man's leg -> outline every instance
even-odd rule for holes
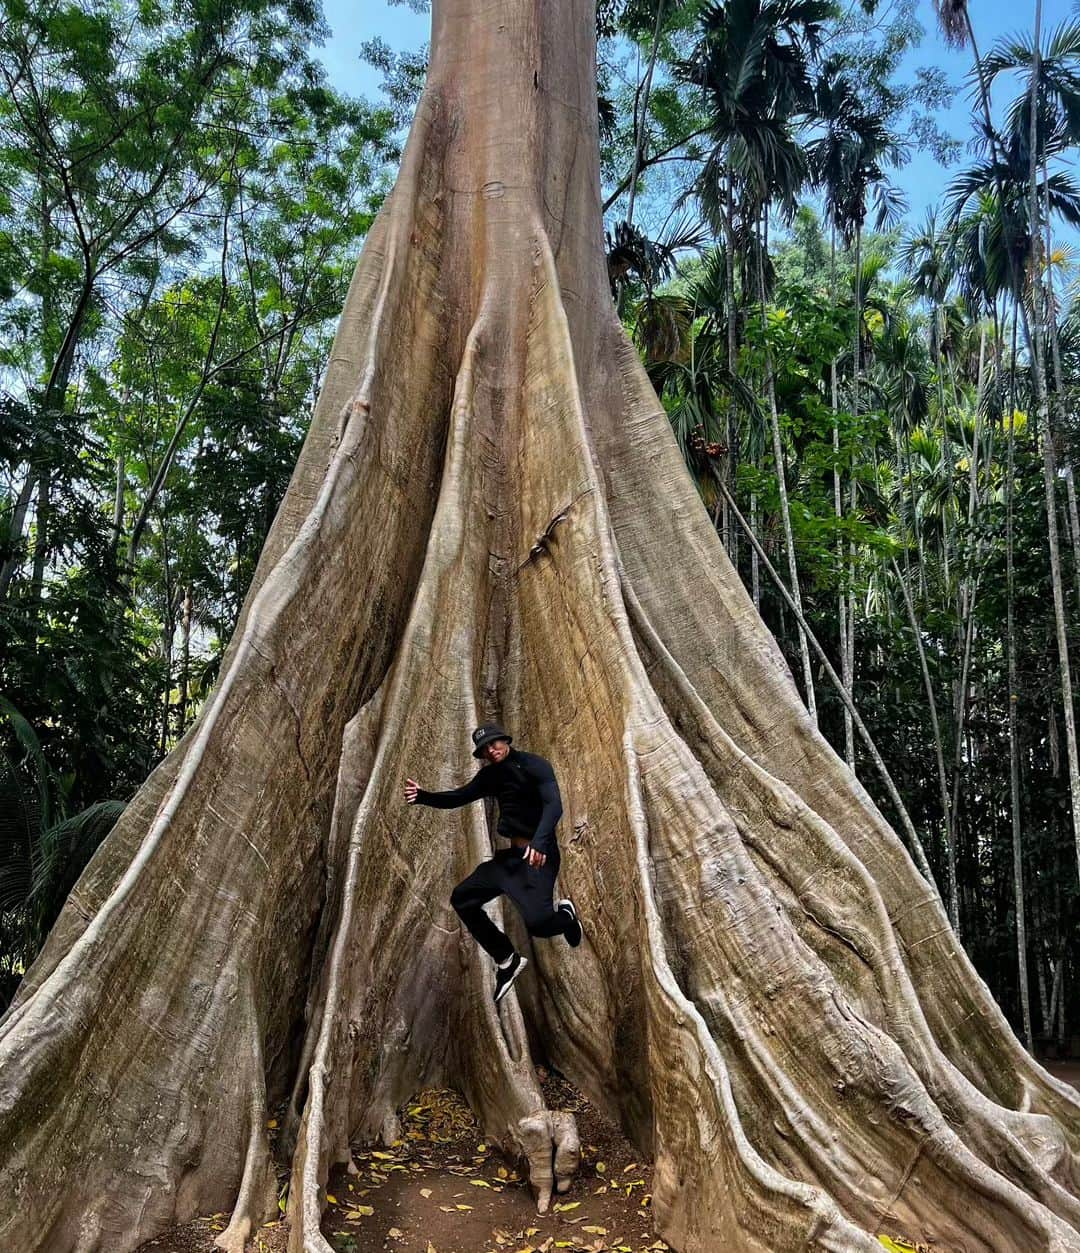
[[[503,963],[516,952],[512,942],[482,909],[482,905],[505,891],[505,877],[500,863],[493,859],[481,863],[452,890],[451,903],[461,919],[479,944],[497,963]]]
[[[569,914],[553,906],[553,892],[561,859],[557,851],[548,857],[543,866],[538,868],[522,864],[509,876],[505,891],[510,895],[520,912],[527,929],[532,936],[540,938],[551,938],[565,934],[573,924]]]

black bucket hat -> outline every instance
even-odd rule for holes
[[[474,749],[472,755],[476,758],[482,758],[485,746],[495,740],[504,739],[508,742],[512,742],[512,736],[496,723],[489,723],[476,728],[472,734]]]

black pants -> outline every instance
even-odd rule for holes
[[[522,857],[522,848],[499,849],[493,858],[479,864],[474,871],[456,886],[451,895],[451,904],[476,940],[496,962],[505,961],[515,950],[510,940],[482,909],[482,905],[501,894],[509,896],[517,907],[530,934],[537,937],[554,937],[564,933],[568,924],[568,915],[553,908],[553,890],[561,859],[557,846],[541,867],[530,867]]]

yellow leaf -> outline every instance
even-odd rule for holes
[[[395,1160],[395,1155],[389,1153],[378,1151],[373,1151],[370,1156],[384,1160]]]
[[[329,1204],[337,1204],[337,1198],[331,1194],[327,1193],[326,1199]]]
[[[554,1206],[555,1210],[562,1212],[569,1211],[577,1208],[581,1205],[579,1201],[575,1201],[566,1204],[558,1203]]]
[[[504,1166],[500,1166],[497,1172],[500,1178],[506,1179],[508,1176],[508,1169]]]
[[[428,1198],[432,1195],[432,1190],[429,1188],[421,1188],[420,1192],[423,1197]]]
[[[607,1229],[601,1226],[589,1225],[583,1225],[581,1230],[594,1234],[601,1235],[607,1235]]]
[[[883,1235],[878,1235],[876,1239],[891,1253],[917,1253],[916,1246],[905,1241]]]
[[[467,1204],[461,1203],[457,1203],[456,1208],[460,1211],[466,1211],[474,1209],[472,1206]]]
[[[480,1143],[478,1147],[477,1151],[482,1153],[486,1151],[487,1147],[485,1143]]]
[[[400,1229],[396,1227],[391,1227],[388,1232],[388,1235],[392,1237],[399,1238],[403,1237],[405,1233]]]
[[[426,1253],[438,1253],[435,1247],[429,1240]]]
[[[371,1216],[374,1212],[373,1207],[368,1205],[358,1205],[355,1212],[361,1216]]]
[[[276,1128],[278,1124],[278,1121],[275,1117],[267,1121],[266,1125],[268,1129]]]
[[[491,1188],[491,1184],[487,1181],[483,1179],[473,1179],[469,1182],[474,1186]]]
[[[633,1169],[637,1166],[637,1162],[631,1162],[630,1164],[624,1167],[622,1173],[626,1173]]]
[[[595,1168],[597,1172],[603,1174],[606,1170],[606,1165],[603,1161],[599,1161],[595,1164]]]

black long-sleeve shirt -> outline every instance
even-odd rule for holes
[[[558,785],[550,762],[538,755],[511,748],[502,762],[483,765],[468,783],[458,788],[435,792],[418,789],[416,803],[443,809],[456,808],[487,796],[497,797],[499,808],[498,833],[508,838],[525,837],[530,839],[531,846],[547,856],[556,846],[555,827],[563,812]]]

